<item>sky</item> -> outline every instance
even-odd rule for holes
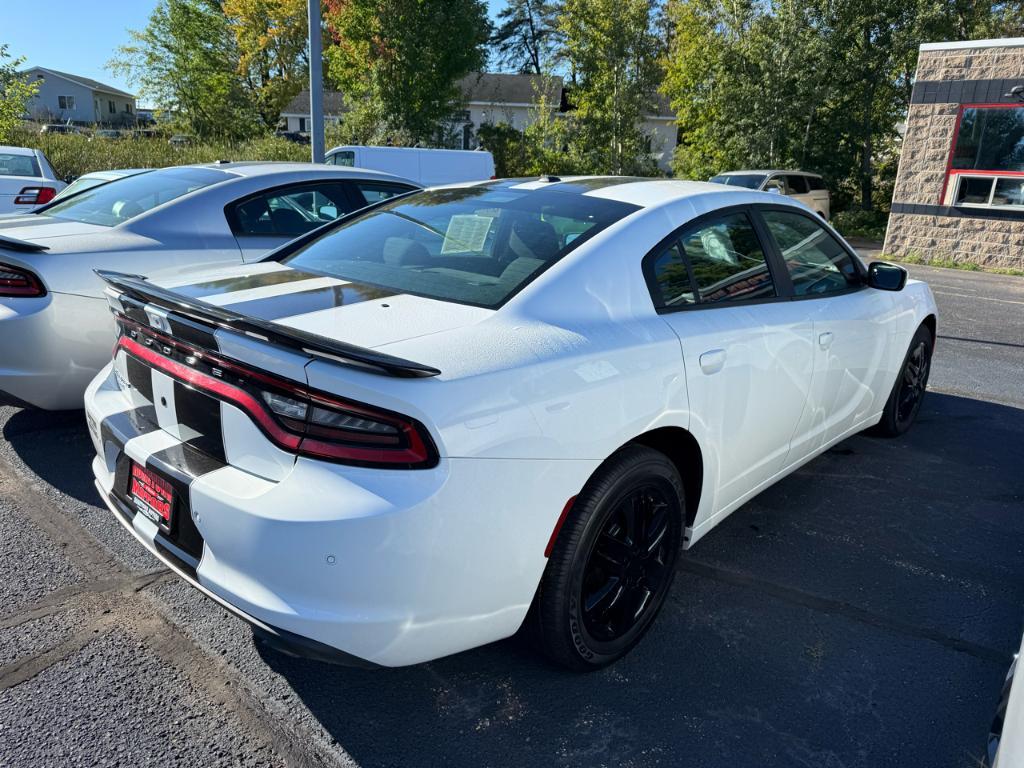
[[[128,29],[142,29],[158,0],[45,0],[41,2],[27,2],[16,0],[3,0],[0,44],[8,44],[8,53],[17,58],[24,57],[26,66],[42,66],[91,78],[133,93],[130,83],[112,74],[106,67],[118,47],[128,42]],[[487,0],[492,18],[504,5],[504,0]]]

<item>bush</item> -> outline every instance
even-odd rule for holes
[[[228,160],[264,160],[309,161],[310,148],[276,137],[259,138],[236,144],[192,144],[180,147],[169,144],[167,138],[162,136],[118,139],[90,139],[86,136],[69,134],[41,134],[23,128],[12,137],[14,145],[41,148],[61,179],[75,178],[88,172],[128,168],[153,168]]]
[[[851,209],[835,213],[830,222],[834,228],[846,237],[860,237],[877,241],[884,241],[889,215],[886,211],[867,211],[859,209]]]

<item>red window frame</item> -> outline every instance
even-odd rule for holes
[[[968,109],[1024,109],[1024,104],[1018,103],[974,103],[960,105],[951,144],[948,152],[945,176],[939,199],[939,205],[944,205],[949,187],[951,177],[963,175],[990,177],[1024,177],[1024,171],[997,171],[962,169],[954,169],[952,165],[961,127],[964,111]]]

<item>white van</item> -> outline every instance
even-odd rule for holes
[[[387,172],[418,183],[423,186],[429,186],[492,179],[495,173],[494,159],[490,152],[479,150],[456,150],[374,146],[341,146],[330,150],[324,161],[329,164]]]

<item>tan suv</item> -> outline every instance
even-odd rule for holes
[[[827,221],[830,217],[830,194],[821,176],[801,171],[781,170],[746,170],[723,173],[711,178],[711,182],[748,188],[748,189],[774,192],[795,198],[806,205]]]

